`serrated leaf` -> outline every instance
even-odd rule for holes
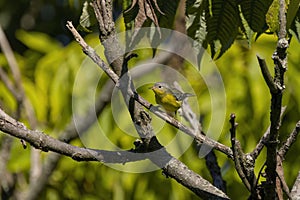
[[[187,15],[186,19],[187,33],[189,37],[193,38],[194,42],[193,41],[193,45],[198,52],[197,51],[197,56],[198,60],[197,63],[199,63],[202,53],[203,55],[202,48],[206,48],[206,44],[203,43],[205,40],[207,34],[206,25],[205,15],[206,1],[198,0],[188,0],[186,6],[186,15]]]
[[[174,20],[176,15],[177,9],[179,5],[179,0],[166,1],[164,0],[158,0],[158,6],[161,10],[163,12],[158,12],[157,14],[159,21],[159,26],[165,28],[172,29],[174,25]]]
[[[211,46],[211,51],[212,57],[219,58],[232,44],[238,33],[238,28],[241,23],[240,20],[239,13],[236,1],[232,0],[214,0],[209,7],[206,7],[206,11],[207,35],[206,39],[207,43]]]
[[[241,19],[242,23],[241,29],[246,37],[247,39],[248,45],[251,46],[252,40],[253,34],[254,36],[254,31],[253,31],[244,17],[242,12],[240,12]]]
[[[243,15],[251,29],[255,32],[263,32],[267,29],[266,22],[266,13],[268,12],[269,8],[272,3],[273,0],[242,0],[244,1],[240,1],[241,10],[243,14]]]

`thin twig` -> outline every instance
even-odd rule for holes
[[[20,97],[20,95],[16,89],[15,88],[15,87],[12,82],[8,77],[7,73],[3,70],[1,66],[0,67],[0,78],[4,84],[7,89],[9,90],[16,100],[20,98],[19,95]]]
[[[298,121],[294,129],[290,135],[287,139],[282,145],[278,152],[278,155],[283,159],[284,159],[287,153],[290,148],[294,143],[295,142],[300,131],[300,121]]]
[[[5,35],[1,25],[0,26],[0,45],[2,50],[4,54],[7,59],[9,66],[12,72],[13,77],[15,81],[17,88],[21,88],[22,87],[20,82],[18,81],[21,80],[21,73],[20,73],[18,65],[13,52],[11,48]]]
[[[235,121],[236,116],[234,115],[236,114],[231,114],[230,117],[230,121],[229,119],[231,126],[230,130],[231,136],[231,140],[233,155],[234,159],[235,167],[238,173],[244,184],[249,191],[251,191],[251,184],[250,184],[246,175],[244,172],[245,171],[244,168],[243,164],[244,154],[242,151],[241,146],[239,142],[236,138],[236,128],[238,125]]]
[[[257,56],[257,57],[261,71],[266,83],[267,83],[268,86],[270,91],[272,92],[270,93],[275,93],[277,92],[277,88],[273,80],[273,78],[270,73],[267,66],[265,59],[264,59],[258,55]]]

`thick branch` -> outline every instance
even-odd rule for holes
[[[194,192],[204,199],[229,199],[222,191],[215,187],[211,187],[211,184],[206,180],[201,177],[191,170],[187,168],[184,164],[176,159],[171,159],[163,170],[164,173],[169,176],[176,179],[176,181],[185,186],[189,188]],[[199,185],[200,181],[202,186],[201,190],[194,186]]]
[[[279,39],[277,44],[277,48],[272,57],[275,65],[274,70],[274,83],[278,89],[275,92],[271,90],[271,108],[270,119],[271,123],[269,140],[267,143],[266,176],[266,180],[265,189],[266,199],[274,199],[278,197],[277,195],[276,184],[277,172],[276,174],[277,161],[278,143],[279,129],[281,125],[280,122],[280,118],[282,103],[282,99],[283,91],[285,87],[284,82],[284,74],[287,69],[287,61],[286,50],[289,46],[288,42],[286,38],[286,25],[285,4],[285,0],[279,0],[280,4],[279,13],[280,28],[279,33]]]
[[[113,20],[112,13],[112,0],[93,0],[92,5],[94,9],[95,15],[99,24],[99,30],[100,32],[99,37],[101,42],[105,48],[105,51],[104,51],[106,58],[110,64],[114,72],[119,76],[122,74],[122,70],[123,60],[124,51],[119,44],[115,29],[115,24]]]
[[[97,161],[107,163],[123,163],[146,159],[145,156],[134,153],[130,151],[116,151],[96,150],[85,148],[81,148],[62,142],[47,135],[42,132],[38,131],[33,131],[26,128],[22,123],[17,121],[13,119],[2,110],[0,108],[0,130],[12,136],[22,139],[26,141],[36,148],[46,152],[51,151],[70,157],[75,160],[80,161]]]

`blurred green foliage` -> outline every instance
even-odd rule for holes
[[[86,58],[76,42],[72,42],[65,46],[55,40],[50,34],[18,30],[15,37],[27,48],[22,52],[16,52],[16,57],[22,73],[22,80],[26,93],[34,107],[39,126],[37,128],[54,137],[65,128],[72,118],[72,99],[74,95],[74,82],[77,76],[85,76],[78,73],[80,68],[91,67],[96,66],[85,66]],[[133,173],[123,172],[117,169],[130,170],[135,167],[141,170],[145,165],[138,167],[133,163],[122,165],[105,165],[97,162],[77,162],[63,156],[39,199],[113,199],[117,200],[126,199],[197,199],[194,194],[170,178],[165,177],[161,174],[161,170],[145,173]],[[271,72],[273,71],[272,54],[276,46],[276,37],[272,35],[267,36],[263,35],[249,49],[245,41],[238,40],[216,63],[224,81],[226,93],[226,122],[229,120],[230,113],[236,113],[238,125],[237,130],[237,136],[240,141],[245,152],[251,152],[259,139],[267,129],[269,125],[270,95],[267,87],[260,72],[256,56],[258,54],[265,58]],[[72,142],[73,145],[104,149],[113,149],[117,147],[124,149],[133,148],[133,142],[137,137],[136,133],[127,134],[127,126],[132,126],[126,109],[116,111],[120,119],[115,122],[111,106],[107,106],[99,117],[99,124],[103,133],[99,134],[98,124],[90,128],[84,136]],[[286,86],[283,103],[287,107],[284,115],[281,130],[280,141],[284,141],[294,127],[300,116],[300,88],[300,62],[299,43],[293,38],[288,50],[289,66],[286,76]],[[203,127],[205,131],[211,122],[209,118],[211,112],[210,94],[203,80],[193,77],[193,70],[187,62],[181,73],[191,84],[197,95],[197,103],[203,119]],[[24,150],[17,139],[15,138],[8,167],[11,172],[18,174],[26,180],[18,183],[18,189],[22,190],[26,189],[30,167],[30,149]],[[248,197],[248,193],[234,169],[233,164],[225,155],[217,152],[218,160],[227,184],[227,192],[230,197],[244,199]],[[178,132],[179,138],[170,148],[171,154],[178,154],[177,150],[185,145],[189,147],[180,158],[185,164],[205,178],[211,180],[203,158],[199,158],[194,146],[183,143],[189,138]],[[300,168],[294,163],[300,163],[300,159],[297,153],[300,149],[300,145],[294,145],[290,151],[284,163],[286,179],[289,186],[291,186]],[[164,124],[158,119],[153,116],[154,129],[159,130],[158,137],[163,144],[169,144],[175,136],[173,128]],[[0,81],[0,107],[13,116],[16,108],[16,103],[12,96]],[[151,50],[138,50],[139,57],[130,61],[131,69],[140,62],[151,57]],[[230,124],[225,123],[219,141],[229,146],[230,142],[229,132]],[[137,92],[154,104],[153,94],[148,90],[148,86],[140,86]],[[97,34],[88,34],[85,39],[89,45],[96,46],[99,42]],[[0,57],[0,66],[11,75],[5,58],[1,52]],[[257,174],[264,162],[264,151],[257,161],[255,170]],[[100,93],[103,85],[108,78],[104,75],[97,86],[97,92]],[[114,145],[102,141],[100,147],[98,142],[105,139]],[[100,47],[99,54],[104,58],[103,52]],[[118,28],[122,30],[125,25],[119,24]],[[44,160],[48,153],[41,153]],[[4,134],[0,134],[1,141]]]

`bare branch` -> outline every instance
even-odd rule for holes
[[[206,180],[201,177],[191,170],[189,169],[182,163],[176,159],[171,159],[164,169],[163,167],[163,172],[169,176],[176,179],[176,181],[185,186],[189,188],[192,188],[193,193],[194,192],[204,199],[229,199],[222,191],[215,187],[211,187],[212,185]],[[201,190],[200,190],[194,186],[199,185],[199,182],[203,183],[202,184]]]
[[[296,179],[292,188],[292,189],[290,193],[291,199],[300,199],[300,171],[299,171]]]
[[[283,192],[281,191],[284,191],[288,197],[290,194],[289,189],[285,180],[284,176],[283,161],[283,160],[278,154],[277,159],[277,165],[276,170],[277,174],[276,183],[277,194],[279,198],[279,199],[283,199]],[[289,198],[291,199],[290,196]]]
[[[13,138],[7,135],[5,135],[5,136],[1,138],[0,148],[0,161],[1,159],[0,166],[0,178],[1,176],[0,185],[1,185],[0,194],[2,198],[5,198],[6,195],[7,199],[9,195],[14,189],[15,183],[16,183],[13,178],[13,174],[8,172],[7,168],[7,164],[9,160],[10,156]]]
[[[4,54],[7,59],[9,66],[12,72],[13,77],[15,81],[17,88],[19,89],[22,87],[19,81],[21,80],[21,73],[20,73],[18,65],[16,59],[15,60],[14,54],[10,46],[2,28],[0,24],[0,45],[2,50]]]
[[[8,76],[4,70],[3,70],[1,66],[0,67],[0,78],[3,82],[7,89],[9,90],[16,100],[20,99],[20,95],[17,90],[16,90],[14,85],[8,77]]]
[[[279,10],[279,21],[280,23],[279,38],[275,52],[273,54],[272,58],[275,64],[274,69],[274,83],[278,89],[275,92],[271,90],[271,108],[270,119],[271,123],[270,128],[270,134],[269,139],[267,143],[266,175],[265,194],[268,194],[265,199],[273,199],[278,198],[276,191],[276,183],[277,175],[276,170],[277,166],[278,144],[279,129],[281,125],[280,121],[280,117],[282,104],[282,99],[283,91],[285,87],[284,82],[284,75],[287,69],[287,60],[286,51],[289,45],[286,36],[286,23],[285,4],[285,0],[279,0],[280,7]]]
[[[295,128],[294,129],[290,135],[287,139],[283,144],[279,150],[278,153],[281,158],[284,159],[288,151],[292,145],[296,140],[299,132],[300,132],[300,121],[298,121]]]
[[[115,151],[97,150],[85,148],[76,147],[53,138],[39,131],[35,131],[27,129],[24,124],[15,120],[11,120],[10,116],[0,109],[0,130],[12,136],[22,139],[26,141],[36,148],[46,152],[51,151],[70,157],[77,161],[97,161],[107,163],[123,163],[130,162],[139,160],[146,159],[146,157],[129,151]]]
[[[216,155],[215,155],[214,151],[210,151],[205,157],[206,161],[206,165],[210,173],[213,180],[213,185],[220,189],[221,190],[225,193],[226,193],[226,182],[227,181],[223,180],[220,167],[219,167]]]
[[[287,28],[286,23],[287,23],[286,16],[286,2],[283,0],[279,0],[279,27],[280,25],[279,29],[279,33],[278,36],[280,40],[283,39],[285,39],[287,35],[286,28]]]
[[[115,30],[115,24],[113,20],[112,13],[112,0],[93,0],[92,2],[92,6],[93,6],[96,18],[99,24],[99,30],[100,32],[99,37],[102,44],[105,48],[104,53],[114,72],[119,76],[121,75],[122,71],[123,61],[124,51],[121,47],[118,41]]]
[[[248,180],[248,178],[246,174],[245,173],[243,160],[244,158],[244,154],[241,147],[240,143],[236,138],[236,128],[238,125],[235,121],[236,116],[234,115],[236,114],[231,114],[230,117],[231,128],[230,129],[231,137],[231,141],[234,160],[236,170],[243,182],[247,189],[248,189],[250,192],[252,187]]]
[[[261,71],[265,81],[268,86],[270,91],[272,92],[270,93],[275,93],[277,92],[277,88],[269,71],[267,65],[265,61],[265,59],[261,58],[258,54],[257,57]]]
[[[3,31],[1,25],[0,27],[0,44],[3,51],[6,57],[10,67],[14,81],[14,86],[10,85],[8,80],[6,80],[6,84],[12,93],[14,95],[17,102],[17,119],[18,121],[21,116],[21,110],[24,109],[25,111],[26,117],[29,123],[31,128],[35,129],[37,125],[37,121],[35,117],[34,110],[29,100],[26,96],[24,88],[22,84],[21,75],[21,73],[15,57],[7,39]],[[34,182],[36,178],[40,175],[41,168],[40,159],[40,153],[34,149],[32,149],[31,154],[31,159],[30,178],[30,182]],[[21,140],[21,143],[24,149],[27,147],[25,142]],[[4,78],[5,80],[5,76],[3,77],[2,75],[2,79]]]

